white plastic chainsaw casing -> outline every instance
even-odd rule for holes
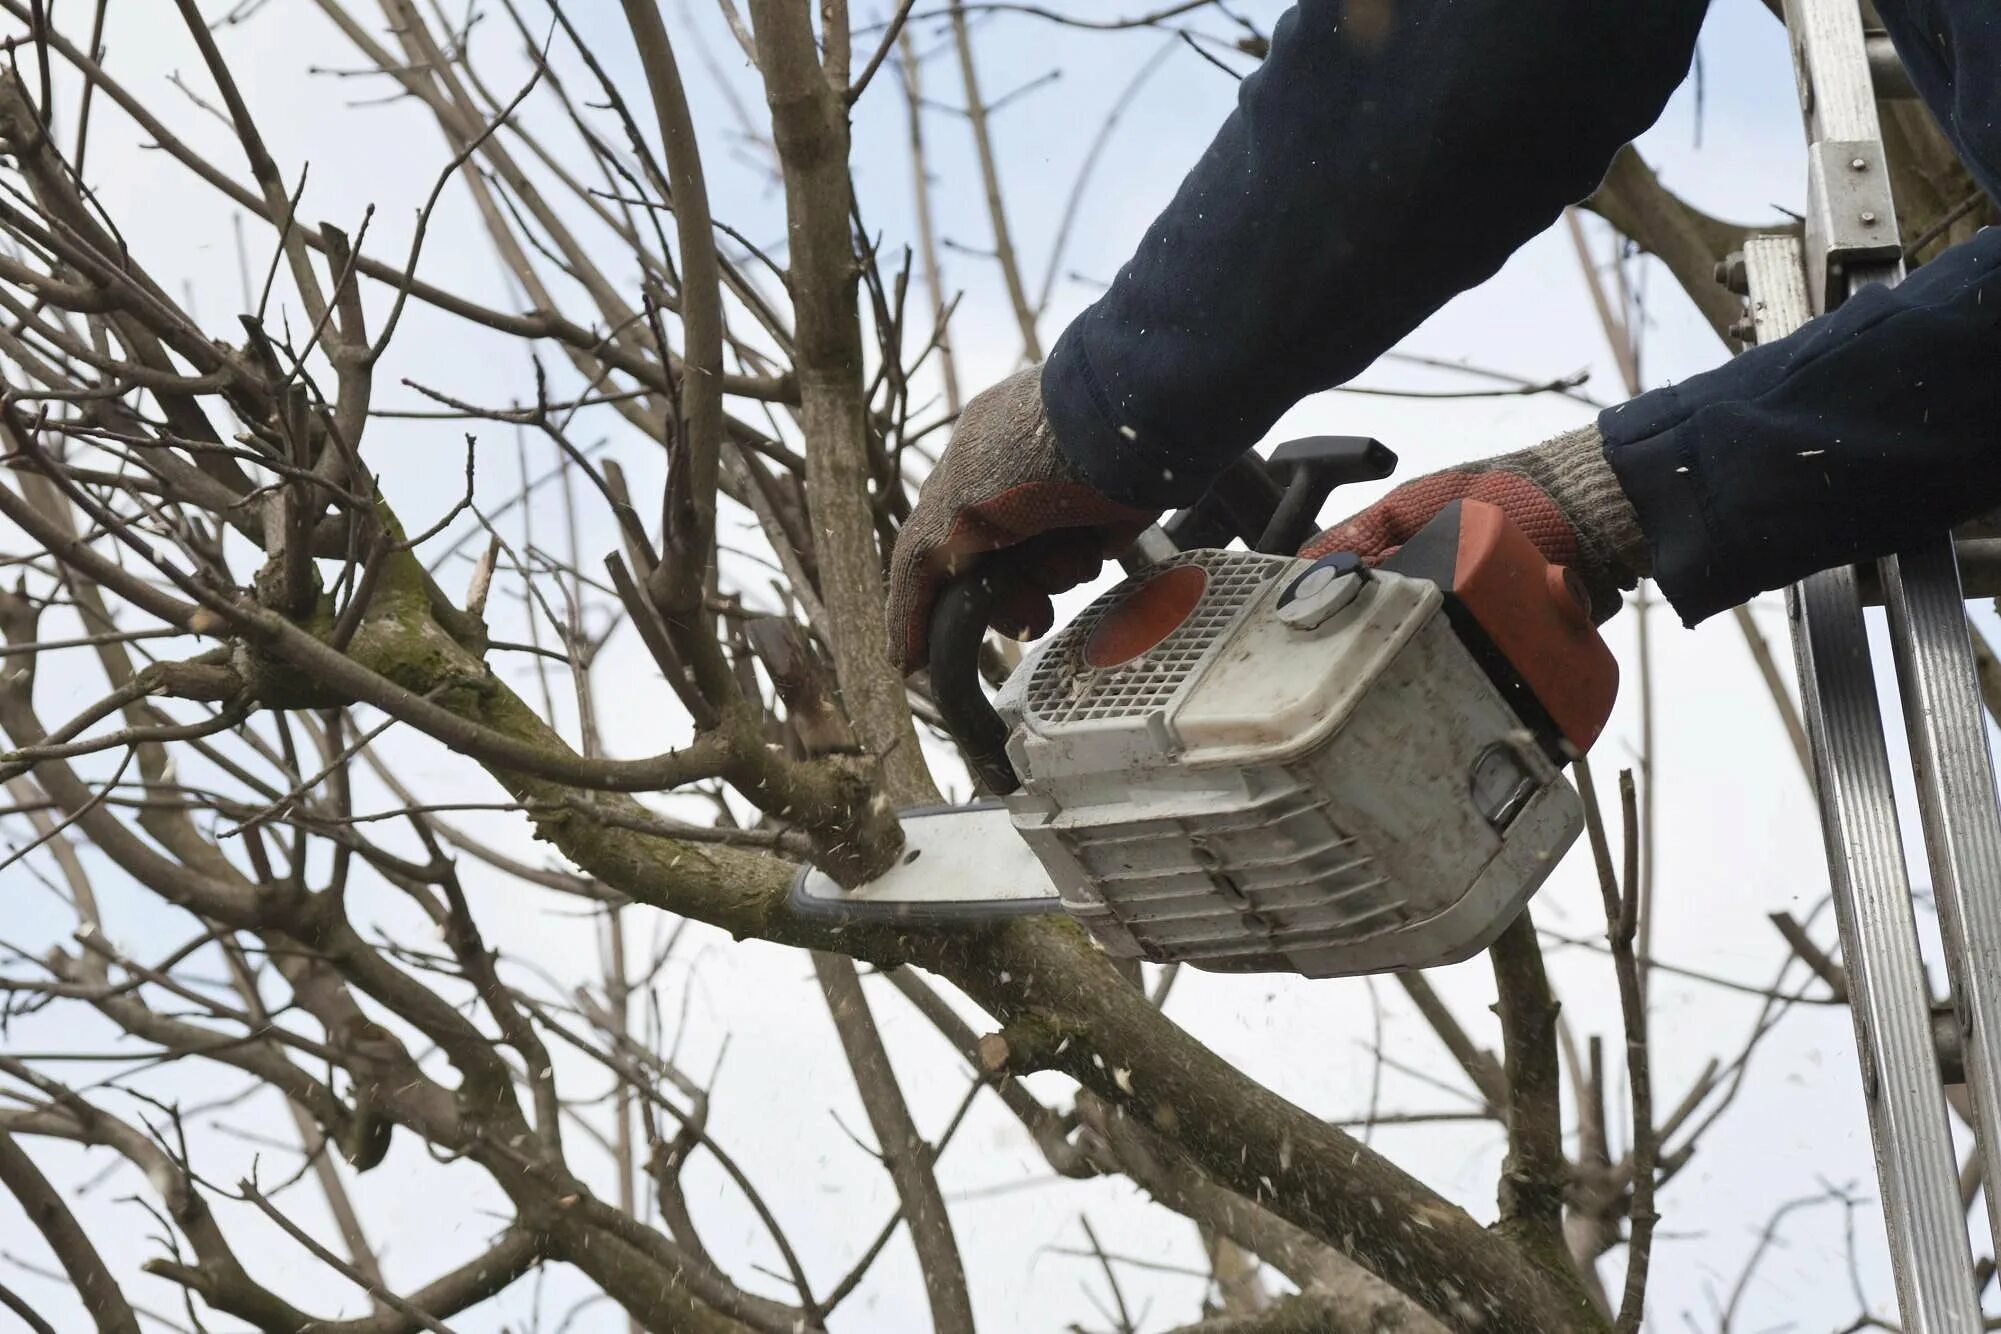
[[[1290,971],[1316,978],[1436,965],[1464,959],[1488,945],[1512,920],[1583,828],[1579,798],[1452,629],[1435,584],[1386,572],[1346,574],[1360,585],[1337,612],[1307,629],[1276,614],[1282,592],[1313,562],[1221,550],[1176,555],[1106,594],[1022,662],[997,700],[1022,788],[1006,800],[1014,824],[1055,882],[1064,905],[1113,955],[1232,971]],[[1186,563],[1204,568],[1207,588],[1183,623],[1138,659],[1103,671],[1085,665],[1082,651],[1098,621],[1136,584]]]

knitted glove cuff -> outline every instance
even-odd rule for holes
[[[1582,575],[1591,589],[1595,603],[1601,605],[1609,598],[1616,607],[1619,592],[1629,590],[1650,573],[1650,560],[1638,517],[1605,456],[1603,440],[1595,424],[1574,430],[1532,447],[1487,461],[1483,468],[1518,472],[1549,494],[1575,528]]]

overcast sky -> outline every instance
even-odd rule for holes
[[[1808,788],[1730,618],[1684,632],[1665,609],[1653,613],[1658,831],[1656,954],[1661,960],[1764,987],[1782,955],[1768,912],[1812,913],[1826,889]],[[804,955],[696,929],[681,946],[659,997],[695,1072],[722,1060],[712,1127],[766,1186],[815,1274],[838,1274],[895,1206],[887,1179],[837,1125],[865,1126]],[[1650,1327],[1707,1329],[1774,1208],[1834,1184],[1875,1191],[1846,1011],[1800,1006],[1759,1050],[1741,1095],[1662,1198]],[[272,0],[222,41],[287,178],[311,164],[302,212],[355,230],[372,204],[367,250],[393,259],[448,153],[425,115],[383,97],[385,80],[335,77],[363,63],[307,0]],[[1110,1248],[1166,1266],[1200,1267],[1195,1230],[1119,1181],[1055,1184],[1011,1119],[985,1098],[940,1166],[985,1329],[1033,1331],[1102,1323],[1085,1291],[1104,1292],[1093,1266],[1050,1249],[1082,1244],[1075,1219],[1087,1212]],[[1461,1082],[1393,984],[1185,975],[1167,1012],[1259,1080],[1319,1115],[1360,1116],[1371,1100],[1377,1008],[1394,1059],[1427,1077]],[[1798,123],[1782,31],[1757,0],[1716,0],[1699,68],[1640,147],[1673,187],[1711,212],[1746,221],[1777,219],[1803,196]],[[995,118],[1017,241],[1039,276],[1091,134],[1167,36],[1087,34],[1006,15],[981,24],[981,68],[990,96],[1051,76]],[[1236,84],[1186,48],[1175,47],[1125,108],[1061,264],[1044,344],[1117,267],[1230,107]],[[1541,379],[1589,369],[1588,394],[1620,397],[1568,238],[1560,229],[1530,242],[1493,281],[1455,301],[1406,341],[1406,350]],[[230,206],[108,113],[93,134],[88,176],[137,253],[217,337],[235,338],[241,286]],[[1428,402],[1330,393],[1302,402],[1273,434],[1374,434],[1403,455],[1403,476],[1525,445],[1588,420],[1591,409],[1555,396]],[[776,253],[783,248],[782,200],[736,129],[739,108],[763,131],[762,98],[708,0],[666,0],[702,128],[716,214]],[[387,1164],[355,1182],[395,1283],[410,1287],[478,1248],[492,1222],[475,1173],[434,1164],[405,1136]],[[962,120],[937,110],[927,120],[951,285],[965,292],[952,331],[968,389],[1014,369],[1020,342],[991,263],[985,211]],[[1801,1214],[1742,1299],[1739,1329],[1833,1329],[1858,1315],[1839,1208]],[[225,129],[166,82],[177,71],[206,92],[200,64],[165,3],[118,0],[107,28],[108,66],[235,175],[244,174]],[[391,354],[382,402],[412,404],[402,377],[494,404],[532,392],[521,351],[414,308]],[[1759,1002],[1662,971],[1655,974],[1655,1105],[1672,1107],[1712,1057],[1736,1054]],[[568,904],[475,871],[468,883],[489,938],[581,983],[597,970],[594,928]],[[903,107],[885,76],[857,108],[855,166],[867,226],[897,248],[913,238]],[[1479,1217],[1492,1217],[1499,1127],[1378,1128],[1372,1143]],[[382,422],[370,432],[371,457],[404,517],[424,524],[450,506],[462,483],[458,427]],[[885,988],[871,992],[922,1126],[935,1132],[964,1094],[965,1080],[936,1035]],[[646,754],[686,738],[644,653],[621,637],[599,670],[622,753]],[[450,190],[433,222],[424,277],[502,306],[515,303],[463,191]],[[1663,272],[1646,270],[1645,374],[1649,386],[1698,373],[1724,352]],[[155,1229],[128,1197],[145,1185],[122,1171],[90,1189],[78,1205],[140,1303],[175,1312],[172,1288],[135,1274]],[[290,1245],[224,1208],[256,1273],[328,1316],[364,1307]],[[913,1259],[900,1240],[835,1325],[848,1330],[918,1330],[926,1319]],[[1552,945],[1550,963],[1571,1024],[1618,1051],[1616,991],[1601,957]],[[1603,930],[1596,890],[1580,848],[1535,902],[1540,926],[1581,938]],[[451,1322],[466,1331],[553,1325],[581,1290],[558,1274]],[[1629,684],[1594,761],[1607,782],[1639,749],[1634,616],[1607,627]],[[709,1173],[709,1244],[738,1275],[771,1258],[748,1211]],[[1195,1318],[1200,1279],[1136,1269],[1121,1276],[1149,1331]],[[233,1182],[257,1149],[210,1124],[281,1131],[268,1101],[208,1115],[200,1131],[212,1178]],[[406,778],[445,798],[492,799],[493,788],[432,746],[408,741],[396,750]],[[11,873],[0,888],[14,944],[41,949],[70,929],[56,906]],[[1892,1314],[1878,1221],[1865,1209],[1856,1218],[1856,1274],[1870,1311]],[[121,940],[140,947],[185,935],[184,924],[130,892],[110,909]],[[1439,977],[1471,1027],[1494,1043],[1488,969],[1477,959]],[[638,87],[611,0],[571,0],[615,75]],[[483,431],[478,494],[495,505],[518,486],[513,439]],[[63,1047],[90,1026],[62,1009],[5,1035],[22,1050]],[[502,98],[522,68],[503,14],[476,30]],[[1382,1108],[1455,1109],[1452,1098],[1403,1073],[1381,1072]],[[12,1207],[0,1202],[0,1252],[41,1264],[46,1252]],[[59,1329],[83,1319],[58,1288],[0,1264],[0,1280],[44,1298]],[[1468,382],[1386,363],[1358,383],[1438,389]],[[514,820],[465,822],[538,862],[550,855]],[[355,911],[387,931],[408,928],[411,917],[379,886]],[[57,1147],[50,1170],[81,1183],[103,1164]],[[95,693],[45,682],[39,702],[51,717]],[[1790,660],[1776,598],[1757,612],[1782,661]],[[627,445],[640,491],[658,483],[658,460]],[[958,102],[948,60],[926,69],[937,100]],[[1330,505],[1329,521],[1384,489],[1359,486]],[[253,284],[269,258],[269,236],[250,228]],[[1241,9],[1267,31],[1282,5],[1256,0]],[[602,1306],[579,1316],[577,1329],[623,1328]],[[630,928],[644,942],[670,923],[641,910]],[[724,540],[752,544],[742,514],[730,513]],[[90,6],[70,4],[57,17],[79,35]]]

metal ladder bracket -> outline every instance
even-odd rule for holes
[[[1838,304],[1844,294],[1840,278],[1847,265],[1902,256],[1890,179],[1885,158],[1869,50],[1856,0],[1784,0],[1809,148],[1804,260],[1812,311],[1823,312]]]
[[[1901,258],[1901,247],[1889,177],[1880,143],[1829,139],[1810,146],[1808,154],[1808,188],[1805,224],[1807,255],[1820,258],[1806,270],[1815,309],[1830,309],[1829,291],[1838,291],[1841,273],[1854,264]]]

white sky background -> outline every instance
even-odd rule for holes
[[[1727,616],[1688,633],[1655,613],[1658,958],[1763,987],[1782,955],[1767,912],[1813,910],[1826,883],[1809,793],[1741,640]],[[832,1283],[895,1206],[888,1180],[836,1125],[867,1127],[804,956],[695,927],[681,943],[658,997],[691,1071],[705,1075],[725,1048],[710,1126],[768,1193],[817,1282]],[[1650,1328],[1707,1328],[1773,1209],[1834,1182],[1875,1193],[1846,1011],[1799,1006],[1760,1050],[1742,1094],[1662,1200]],[[1081,1245],[1080,1211],[1113,1251],[1169,1266],[1201,1267],[1193,1225],[1152,1207],[1124,1181],[1056,1184],[1011,1118],[985,1096],[940,1165],[984,1328],[1034,1330],[1104,1325],[1085,1290],[1105,1295],[1095,1264],[1049,1250]],[[311,163],[303,214],[356,230],[373,203],[368,253],[394,260],[449,153],[428,117],[406,102],[380,103],[389,81],[308,75],[362,63],[306,0],[271,0],[251,22],[223,33],[223,46],[287,178]],[[1373,989],[1393,1059],[1456,1086],[1464,1082],[1392,984],[1183,975],[1167,1012],[1258,1079],[1319,1115],[1361,1116],[1372,1097]],[[1802,155],[1782,32],[1755,0],[1718,0],[1702,45],[1703,103],[1686,86],[1641,146],[1670,184],[1712,212],[1753,222],[1799,204]],[[1059,70],[994,120],[1017,242],[1036,279],[1090,136],[1161,34],[1094,35],[1008,15],[981,24],[981,70],[990,98]],[[86,174],[137,253],[216,337],[237,342],[238,276],[229,205],[111,114],[100,114]],[[1534,240],[1492,282],[1452,303],[1404,346],[1541,380],[1590,367],[1589,393],[1615,400],[1618,386],[1564,233]],[[1093,180],[1063,270],[1108,279],[1228,110],[1236,85],[1181,48],[1132,102]],[[1589,409],[1551,396],[1430,403],[1329,393],[1301,403],[1274,434],[1373,433],[1404,456],[1401,477],[1524,445],[1588,419]],[[497,1201],[474,1172],[435,1164],[402,1135],[385,1165],[351,1182],[395,1284],[407,1290],[478,1249]],[[715,213],[778,254],[783,201],[737,138],[720,74],[762,133],[762,98],[708,0],[667,4],[704,137]],[[1743,1298],[1738,1329],[1836,1329],[1856,1317],[1840,1209],[1797,1216]],[[487,404],[533,394],[520,349],[412,305],[379,383],[377,406],[414,406],[402,376]],[[200,63],[166,0],[114,0],[108,67],[235,176],[246,176],[227,131],[165,82],[176,70],[207,95]],[[488,940],[574,984],[596,980],[596,929],[570,903],[466,863],[468,889]],[[1756,999],[1655,973],[1655,1105],[1671,1108],[1711,1057],[1734,1055],[1757,1011]],[[459,425],[379,421],[367,449],[408,526],[426,525],[458,498],[463,458]],[[854,162],[866,220],[892,250],[913,239],[903,106],[887,71],[857,109]],[[1373,1144],[1481,1218],[1489,1217],[1503,1134],[1485,1125],[1376,1129]],[[597,671],[610,745],[643,755],[685,741],[687,726],[640,648],[622,635]],[[1014,368],[1019,340],[992,264],[948,249],[949,283],[963,290],[953,336],[968,391]],[[178,1318],[176,1290],[136,1272],[159,1249],[124,1168],[84,1192],[76,1206],[137,1302]],[[935,1133],[962,1097],[967,1079],[940,1039],[886,987],[869,988],[921,1125]],[[515,304],[463,190],[451,189],[433,221],[422,276],[500,307]],[[226,1203],[219,1208],[253,1274],[320,1314],[360,1314],[360,1295]],[[964,122],[936,111],[927,120],[943,235],[977,252],[991,243]],[[1714,365],[1722,349],[1663,272],[1652,271],[1644,374],[1651,385]],[[899,1332],[927,1325],[913,1259],[900,1238],[834,1327]],[[1549,964],[1573,1026],[1619,1051],[1617,993],[1601,957],[1552,947]],[[712,1250],[744,1281],[773,1258],[749,1213],[711,1170],[692,1190]],[[450,1323],[460,1330],[555,1328],[583,1289],[560,1269]],[[214,1124],[291,1133],[269,1099],[194,1118],[198,1163],[215,1182],[234,1182],[258,1151]],[[146,958],[190,935],[187,923],[99,870],[115,937]],[[435,747],[406,739],[392,748],[403,777],[435,800],[493,800],[498,790]],[[71,928],[59,905],[17,869],[0,886],[8,942],[40,951]],[[1582,846],[1535,903],[1541,926],[1583,937],[1603,926]],[[1124,1268],[1123,1291],[1150,1331],[1195,1318],[1200,1279]],[[571,11],[627,90],[641,88],[612,0],[572,0]],[[3,1034],[11,1050],[51,1051],[103,1036],[88,1015],[60,1007]],[[1478,1036],[1498,1046],[1483,959],[1438,977]],[[491,508],[518,488],[514,440],[481,424],[478,495]],[[518,46],[496,5],[473,45],[503,100],[519,86]],[[1878,1221],[1856,1214],[1859,1275],[1871,1311],[1892,1314]],[[1629,688],[1594,760],[1606,787],[1638,746],[1637,692]],[[610,431],[642,497],[658,488],[659,455],[604,413],[579,438]],[[83,1315],[60,1287],[0,1263],[0,1280],[43,1302],[58,1329],[82,1328]],[[353,902],[363,929],[417,930],[395,894],[373,884]],[[1450,1096],[1385,1069],[1383,1110],[1454,1108]],[[47,1252],[10,1203],[0,1201],[0,1252],[39,1265]],[[537,862],[550,856],[511,816],[460,821]],[[97,682],[43,681],[37,702],[52,720],[95,697]],[[1468,382],[1385,364],[1361,383],[1462,389]],[[1066,280],[1042,329],[1046,346],[1094,288]],[[58,1178],[83,1183],[104,1161],[52,1146],[43,1157]],[[187,1071],[180,1094],[191,1103],[238,1087],[214,1071]],[[643,908],[627,915],[635,956],[670,922]],[[323,1212],[307,1187],[288,1196],[298,1217],[331,1240]],[[949,59],[927,67],[928,92],[958,102]],[[1633,680],[1633,616],[1607,630]],[[623,1328],[603,1304],[580,1313],[572,1329]],[[1789,661],[1775,599],[1759,613],[1781,659]],[[270,236],[249,228],[254,285],[270,256]],[[1329,521],[1385,489],[1358,486],[1330,505]],[[724,541],[755,546],[745,515],[727,512]],[[80,38],[91,7],[71,0],[57,20]],[[540,693],[518,657],[500,668],[532,700]],[[587,569],[613,544],[608,529],[584,536]],[[1259,0],[1242,7],[1267,32],[1281,5]],[[543,542],[556,541],[556,509],[533,509]],[[266,1180],[292,1170],[286,1154],[263,1149]],[[442,572],[447,589],[463,588],[463,560]]]

